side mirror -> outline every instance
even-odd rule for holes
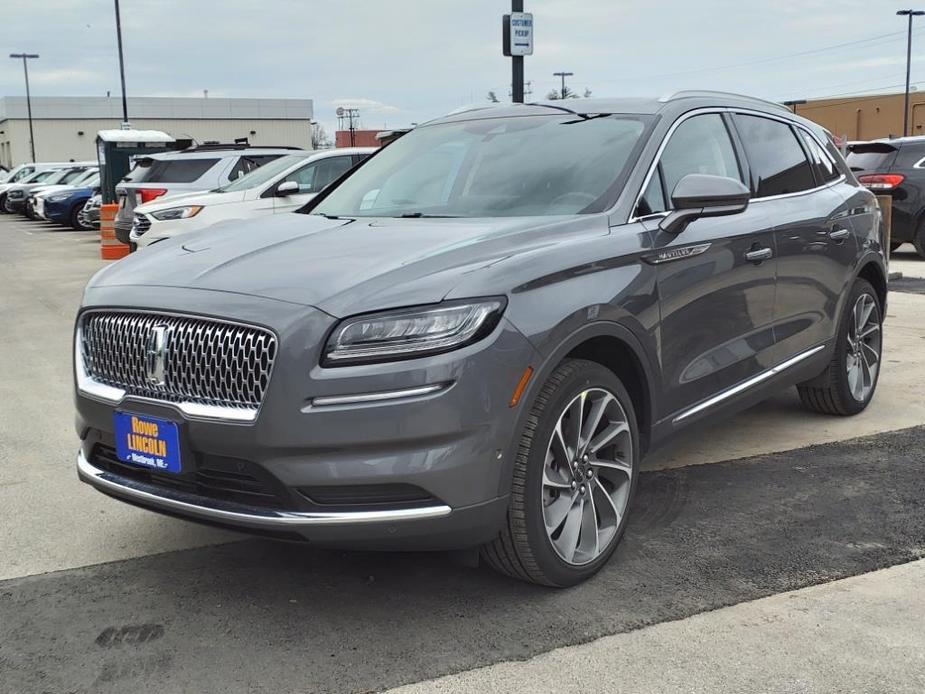
[[[277,186],[275,194],[280,197],[284,197],[299,193],[299,184],[294,181],[285,181]]]
[[[683,231],[689,223],[698,218],[730,215],[741,213],[747,208],[751,194],[748,188],[741,182],[733,178],[702,174],[688,174],[678,182],[671,196],[674,209],[659,223],[659,228],[668,233],[677,234]]]

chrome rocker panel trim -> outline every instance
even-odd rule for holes
[[[327,512],[296,512],[257,508],[207,499],[175,490],[164,489],[120,476],[98,468],[89,462],[81,450],[77,457],[78,477],[101,491],[111,493],[119,497],[157,508],[220,523],[227,523],[253,527],[286,530],[324,526],[348,525],[433,519],[448,516],[453,509],[444,504],[419,508],[375,511]]]
[[[776,366],[722,392],[686,410],[674,417],[672,421],[676,423],[717,405],[730,398],[741,393],[786,370],[823,350],[827,345],[823,344],[799,354]]]

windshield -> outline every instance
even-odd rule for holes
[[[45,181],[55,174],[59,172],[55,170],[46,170],[44,171],[36,172],[19,182],[24,184],[28,183],[33,183]]]
[[[457,217],[538,216],[586,213],[603,210],[613,194],[648,123],[648,117],[611,115],[590,117],[559,113],[551,115],[498,118],[418,127],[385,148],[329,194],[311,213],[333,216],[364,217],[372,216],[403,217],[445,216]]]
[[[218,188],[213,192],[235,192],[250,189],[264,184],[294,165],[307,159],[307,156],[287,155],[273,160],[248,173],[223,187]]]
[[[70,180],[70,182],[75,185],[78,184],[83,184],[99,174],[96,169],[89,169],[84,171],[78,176]]]

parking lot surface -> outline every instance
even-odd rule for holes
[[[595,645],[629,653],[648,638],[667,645],[694,615],[823,584],[925,557],[925,459],[925,358],[923,354],[925,295],[904,290],[891,293],[885,330],[886,343],[880,388],[872,406],[859,418],[839,419],[806,414],[789,391],[720,425],[690,432],[647,460],[627,538],[612,562],[591,582],[567,591],[550,591],[457,565],[444,555],[321,552],[308,546],[242,538],[119,504],[77,482],[74,465],[71,356],[72,324],[84,282],[100,267],[96,234],[72,232],[0,215],[0,423],[0,692],[113,692],[149,690],[212,692],[365,692],[419,682],[417,691],[455,691],[467,682],[430,679],[513,660],[521,660],[604,637],[630,640]],[[884,576],[899,602],[921,572]],[[925,277],[925,261],[900,253],[904,277]],[[895,671],[898,684],[914,683],[915,660],[904,659]],[[876,668],[856,661],[857,682],[876,681]],[[829,679],[806,680],[822,692]],[[886,600],[873,614],[882,616],[892,603]],[[773,663],[766,664],[764,675],[773,679]],[[658,675],[647,682],[657,691]]]

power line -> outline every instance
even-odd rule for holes
[[[906,31],[899,31],[832,45],[798,52],[731,64],[666,73],[637,76],[613,80],[597,81],[597,83],[608,83],[624,81],[631,79],[649,79],[679,76],[737,68],[767,63],[829,51],[857,45],[890,39],[905,35]]]

